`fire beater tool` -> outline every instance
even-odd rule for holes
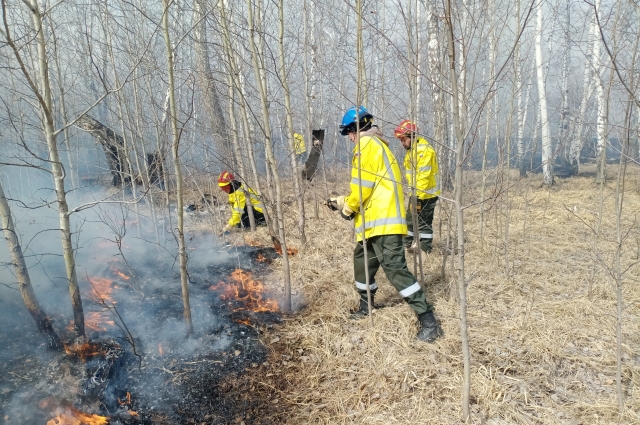
[[[312,130],[312,148],[310,152],[309,156],[306,161],[304,168],[301,173],[303,178],[310,182],[313,178],[316,172],[318,163],[322,150],[325,133],[325,129],[321,129],[317,130]]]

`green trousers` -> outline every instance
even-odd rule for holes
[[[354,251],[354,274],[356,287],[362,299],[367,300],[365,267],[368,267],[370,291],[373,295],[378,287],[375,278],[377,272],[381,265],[390,282],[403,298],[413,309],[418,314],[432,311],[433,307],[427,302],[424,292],[412,273],[408,269],[403,246],[403,235],[383,235],[372,237],[366,241],[368,261],[366,265],[364,259],[364,248],[362,242],[358,242]]]
[[[428,253],[432,251],[433,231],[432,226],[434,215],[434,211],[438,198],[437,197],[422,200],[418,199],[417,202],[418,227],[420,239],[420,246],[421,250]],[[406,214],[408,229],[408,235],[404,239],[404,247],[410,247],[414,240],[413,217],[412,210],[413,198],[410,198]]]

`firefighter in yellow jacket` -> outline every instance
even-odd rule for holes
[[[417,134],[418,130],[416,124],[408,120],[404,120],[395,129],[395,137],[399,139],[403,147],[407,150],[404,161],[405,173],[408,184],[412,190],[415,183],[417,203],[416,201],[416,211],[418,218],[418,232],[414,232],[412,211],[413,199],[413,189],[407,210],[408,236],[404,238],[405,248],[413,248],[415,236],[419,234],[419,244],[422,251],[428,253],[432,251],[433,232],[432,225],[436,203],[441,192],[437,157],[434,149],[425,139]]]
[[[246,196],[248,195],[250,199],[256,225],[265,224],[265,219],[263,213],[262,205],[257,198],[254,190],[250,188],[244,188],[242,183],[236,180],[234,175],[228,171],[224,171],[219,175],[218,184],[221,189],[229,195],[228,199],[232,210],[232,214],[226,226],[223,228],[222,233],[225,233],[236,227],[248,228],[250,224],[246,203]]]
[[[380,265],[391,283],[417,314],[420,326],[417,338],[423,341],[432,342],[443,333],[431,307],[427,301],[423,290],[407,267],[403,246],[403,237],[407,232],[407,226],[401,182],[401,169],[377,126],[372,125],[373,117],[363,106],[350,108],[345,114],[340,127],[342,135],[347,135],[354,144],[350,188],[350,195],[327,199],[327,205],[334,210],[339,210],[342,217],[354,221],[357,243],[354,253],[354,273],[356,288],[360,294],[359,309],[352,314],[351,319],[358,319],[368,315],[365,268],[369,271],[369,285],[372,303],[378,287],[375,278]],[[368,260],[366,265],[364,259],[364,240],[366,240]],[[358,125],[360,130],[360,139],[356,141]]]

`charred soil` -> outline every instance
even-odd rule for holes
[[[256,312],[246,309],[242,302],[223,295],[212,287],[228,281],[234,272],[241,276],[240,288],[269,275],[269,266],[278,256],[273,248],[241,246],[232,248],[234,254],[223,260],[190,268],[192,308],[202,316],[195,335],[187,339],[182,331],[182,314],[178,277],[171,264],[149,267],[146,258],[132,263],[137,276],[142,291],[132,289],[125,273],[119,272],[120,279],[113,278],[113,263],[102,273],[110,278],[90,277],[91,291],[85,298],[89,343],[85,345],[68,343],[66,352],[47,351],[33,328],[30,317],[16,305],[6,305],[14,315],[12,320],[4,323],[0,338],[2,348],[0,394],[0,422],[10,424],[40,424],[54,425],[107,423],[112,425],[177,424],[277,423],[285,413],[284,405],[274,397],[274,388],[282,392],[289,384],[286,380],[273,374],[268,358],[271,353],[260,340],[261,336],[282,321],[284,315],[277,311]],[[242,288],[239,292],[255,302],[265,296]],[[165,331],[174,325],[178,331]],[[101,279],[110,280],[109,287]]]

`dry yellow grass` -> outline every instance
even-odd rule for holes
[[[619,417],[616,392],[616,292],[613,278],[616,230],[614,196],[615,180],[605,184],[603,214],[598,238],[594,232],[599,216],[599,188],[590,176],[560,180],[551,190],[542,186],[539,174],[517,182],[517,174],[511,174],[511,188],[497,200],[485,203],[484,238],[480,238],[480,205],[465,210],[468,311],[472,374],[472,424],[585,424],[640,423],[640,302],[639,273],[640,235],[636,221],[640,206],[638,168],[629,169],[624,205],[622,258],[624,307],[622,315],[624,414]],[[445,276],[441,278],[442,254],[425,255],[425,288],[446,333],[434,345],[416,341],[416,317],[379,271],[378,280],[380,288],[376,301],[388,306],[374,312],[374,327],[367,321],[350,322],[347,311],[355,306],[357,298],[353,282],[351,225],[321,205],[319,218],[307,219],[307,245],[301,248],[295,227],[296,203],[292,203],[287,211],[288,239],[301,253],[291,259],[293,291],[301,310],[263,336],[263,342],[274,350],[269,369],[290,384],[276,396],[289,405],[289,424],[461,424],[462,362],[455,277],[449,257]],[[436,244],[442,246],[447,234],[446,203],[441,203],[434,223]],[[465,190],[466,205],[479,201],[479,173],[468,172]],[[269,285],[282,287],[282,265],[276,261]],[[236,242],[249,237],[269,244],[265,228],[254,235],[235,236]],[[313,201],[309,195],[306,216],[313,217]],[[348,184],[346,179],[336,187],[344,193]],[[317,189],[319,198],[327,197],[324,189]],[[609,167],[611,177],[617,168]]]

